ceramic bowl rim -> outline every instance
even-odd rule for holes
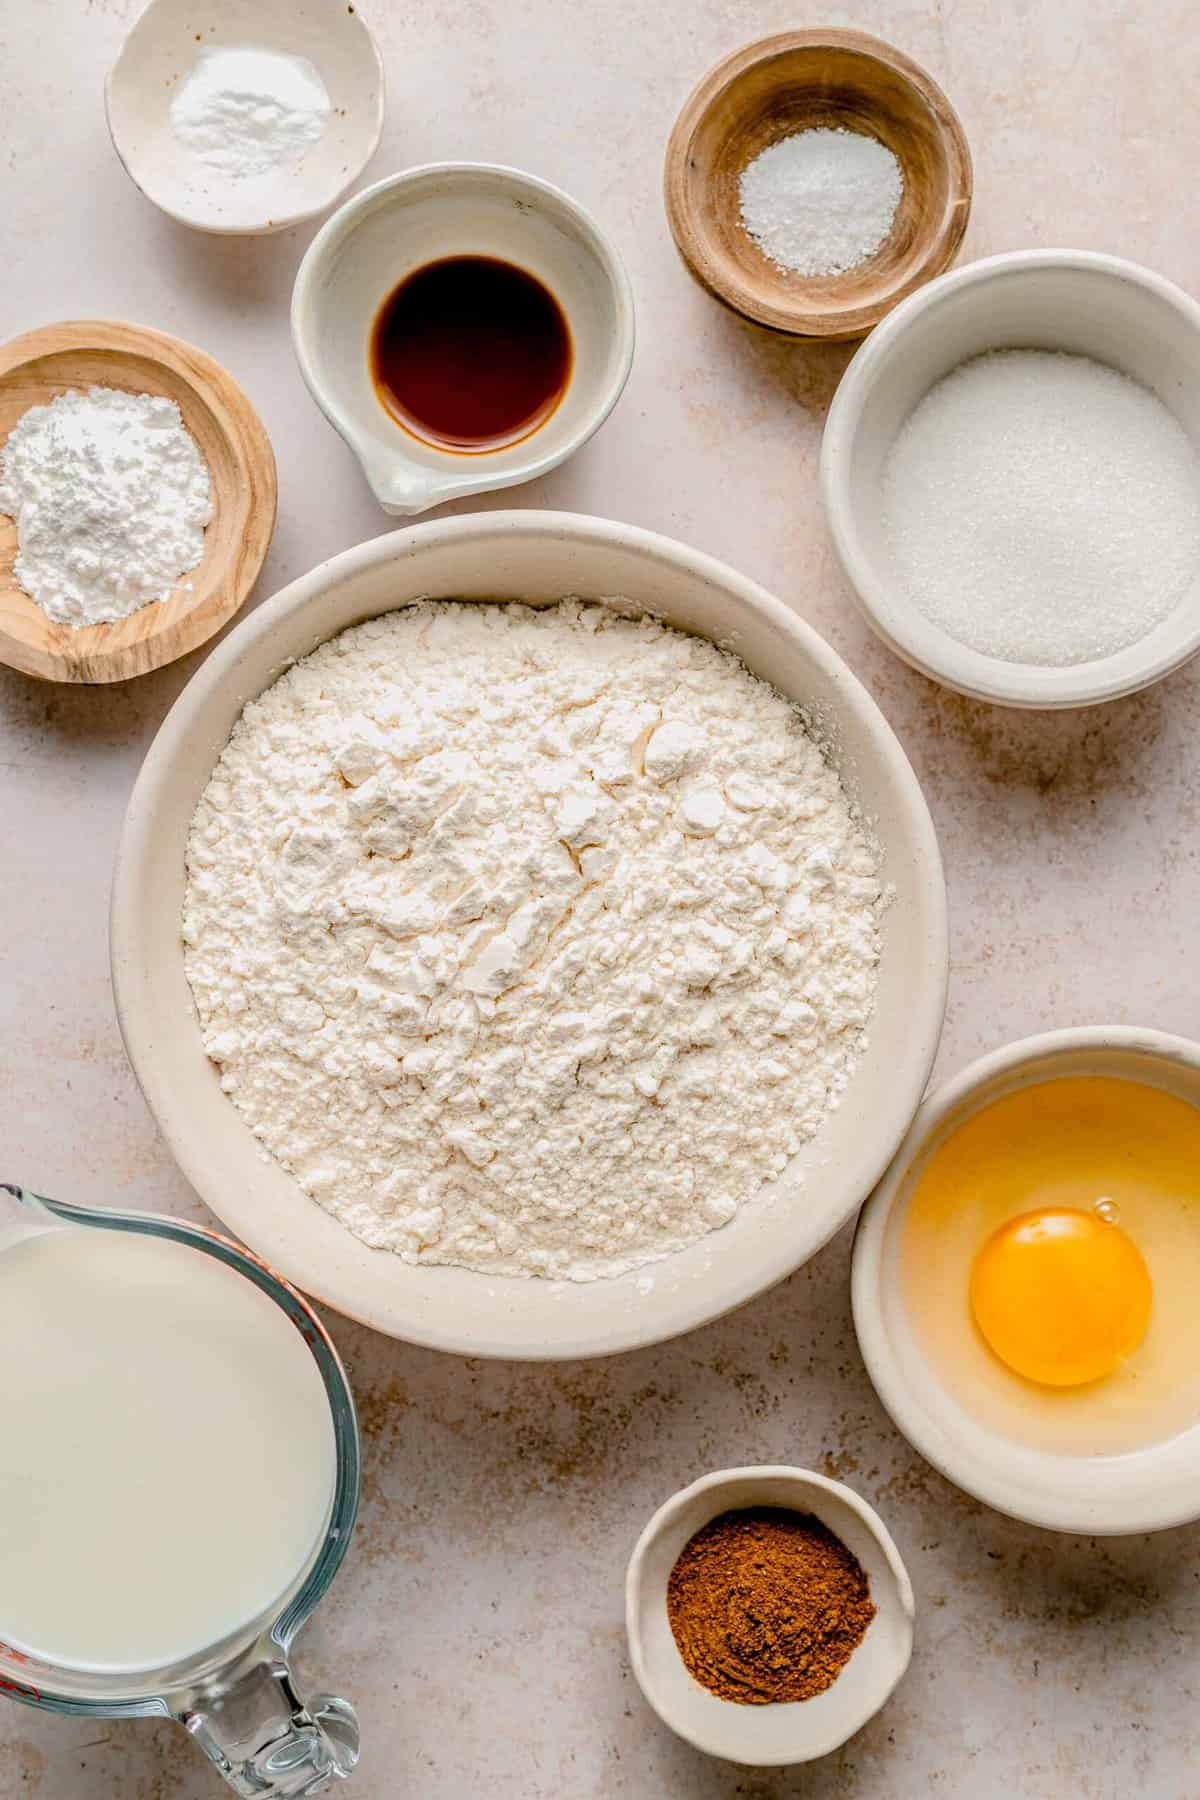
[[[858,434],[869,395],[887,365],[902,355],[910,328],[958,292],[975,289],[979,302],[994,283],[1021,280],[1031,272],[1057,268],[1082,278],[1105,275],[1173,308],[1194,335],[1197,371],[1200,375],[1200,304],[1173,282],[1142,265],[1109,253],[1061,248],[1015,250],[982,258],[943,274],[905,299],[879,324],[848,365],[828,412],[820,453],[820,488],[834,547],[852,597],[869,626],[895,654],[928,677],[968,697],[1010,707],[1047,710],[1099,704],[1135,693],[1173,673],[1200,651],[1200,601],[1192,602],[1192,627],[1152,658],[1139,651],[1156,633],[1107,658],[1060,668],[1005,662],[970,649],[933,624],[900,592],[898,583],[879,578],[859,531],[852,476]]]
[[[358,7],[351,7],[375,69],[375,87],[370,99],[371,117],[364,152],[353,168],[347,168],[339,184],[313,204],[302,204],[285,211],[275,211],[260,223],[234,225],[200,221],[193,215],[167,202],[149,189],[130,166],[114,116],[114,83],[133,38],[157,2],[148,0],[131,22],[106,73],[104,84],[105,119],[112,147],[127,176],[141,194],[167,216],[183,226],[215,236],[267,236],[310,221],[331,209],[360,177],[379,148],[386,112],[386,71],[379,45],[366,17]]]
[[[816,1492],[831,1495],[853,1512],[876,1543],[893,1577],[897,1602],[894,1615],[906,1626],[906,1643],[886,1692],[876,1703],[863,1710],[846,1729],[807,1748],[771,1755],[757,1749],[743,1759],[747,1765],[781,1766],[815,1760],[833,1752],[865,1726],[887,1704],[909,1667],[913,1647],[915,1602],[911,1579],[895,1542],[878,1512],[857,1491],[830,1477],[795,1465],[763,1464],[728,1468],[707,1473],[672,1495],[657,1508],[639,1534],[627,1566],[625,1584],[625,1620],[631,1666],[646,1703],[671,1730],[705,1754],[728,1760],[729,1748],[710,1739],[660,1694],[649,1664],[640,1619],[646,1559],[651,1547],[698,1496],[748,1481],[778,1481],[795,1488],[798,1499]],[[747,1740],[753,1737],[755,1707],[744,1707]]]
[[[322,273],[341,246],[387,194],[389,207],[407,205],[410,190],[442,177],[466,185],[497,182],[532,193],[540,202],[548,199],[564,210],[577,237],[588,245],[603,267],[613,301],[617,332],[612,377],[571,436],[550,452],[535,453],[536,431],[525,441],[532,447],[528,457],[506,470],[488,470],[485,459],[473,459],[480,466],[472,473],[464,466],[461,477],[440,482],[431,506],[471,494],[489,492],[528,482],[550,472],[576,453],[605,423],[624,392],[632,367],[636,344],[636,310],[631,280],[616,246],[589,210],[558,185],[515,166],[497,162],[450,159],[414,165],[381,178],[342,202],[323,224],[302,257],[293,284],[289,315],[293,350],[306,388],[325,417],[361,462],[357,431],[336,390],[322,379],[312,350],[314,295]]]
[[[893,1160],[859,1214],[852,1253],[851,1303],[858,1346],[876,1394],[898,1431],[927,1462],[956,1487],[1010,1518],[1046,1529],[1090,1536],[1141,1534],[1189,1523],[1200,1517],[1200,1485],[1191,1501],[1169,1506],[1148,1502],[1135,1511],[1127,1501],[1105,1501],[1110,1510],[1100,1519],[1080,1506],[1063,1505],[1032,1480],[991,1481],[910,1388],[890,1343],[879,1299],[884,1277],[883,1250],[890,1214],[904,1188],[909,1170],[954,1110],[1003,1078],[1037,1062],[1092,1051],[1133,1052],[1200,1072],[1200,1042],[1148,1027],[1098,1025],[1062,1028],[1017,1039],[976,1059],[931,1092],[923,1102]],[[1035,1462],[1046,1454],[1021,1445],[1023,1460]],[[1162,1445],[1124,1453],[1126,1459],[1151,1454]],[[1198,1420],[1196,1461],[1200,1473],[1200,1424]]]

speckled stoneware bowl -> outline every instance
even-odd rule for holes
[[[131,1062],[167,1141],[196,1190],[252,1248],[303,1288],[336,1308],[394,1336],[472,1355],[562,1359],[605,1353],[663,1340],[725,1312],[795,1270],[849,1219],[892,1156],[921,1098],[940,1034],[947,974],[945,890],[933,825],[912,769],[875,703],[828,645],[786,606],[732,570],[676,542],[619,523],[552,512],[512,511],[445,519],[374,539],[325,563],[263,604],[208,657],[174,706],[143,764],[120,841],[112,898],[112,972],[117,1010]],[[180,928],[186,838],[197,802],[245,702],[263,691],[288,664],[349,625],[430,595],[552,603],[567,594],[612,597],[737,650],[751,669],[809,708],[882,850],[882,877],[895,894],[882,919],[883,946],[875,1013],[867,1044],[838,1107],[786,1170],[727,1225],[673,1256],[617,1279],[579,1283],[501,1278],[461,1269],[412,1264],[358,1240],[264,1155],[204,1053],[185,974]]]
[[[150,0],[129,32],[105,85],[106,112],[114,149],[133,182],[154,204],[184,225],[220,234],[265,234],[282,230],[326,211],[360,175],[378,145],[384,116],[384,74],[378,48],[359,9],[345,0],[204,0]],[[296,163],[259,176],[235,179],[189,154],[172,129],[169,107],[202,48],[249,46],[303,57],[316,69],[328,91],[332,110],[322,135]]]
[[[631,1557],[626,1580],[626,1619],[631,1665],[648,1703],[676,1733],[710,1755],[741,1763],[764,1766],[810,1761],[833,1752],[880,1711],[904,1675],[911,1657],[915,1608],[912,1585],[895,1544],[877,1513],[847,1486],[815,1473],[788,1466],[735,1468],[705,1476],[667,1501],[647,1524]],[[867,1575],[877,1615],[831,1687],[805,1702],[751,1705],[724,1700],[698,1683],[687,1670],[674,1640],[666,1605],[667,1585],[677,1558],[695,1533],[724,1511],[757,1506],[783,1507],[814,1516],[847,1545]]]

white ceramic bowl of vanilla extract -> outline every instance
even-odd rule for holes
[[[342,206],[319,232],[299,268],[292,300],[292,338],[303,377],[325,415],[355,451],[381,507],[404,516],[468,494],[511,486],[543,475],[577,450],[603,423],[623,390],[634,355],[634,310],[630,283],[617,253],[591,217],[561,190],[526,173],[496,165],[451,163],[418,167],[377,183]]]

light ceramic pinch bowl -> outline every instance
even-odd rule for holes
[[[379,50],[359,9],[343,0],[151,0],[130,31],[107,78],[105,96],[109,130],[116,153],[136,186],[160,209],[187,226],[218,234],[268,234],[300,223],[329,209],[360,175],[378,146],[384,115],[384,75]],[[329,94],[332,111],[321,136],[296,163],[259,176],[234,178],[192,155],[177,137],[170,122],[170,106],[201,48],[249,46],[304,57],[315,67]]]
[[[675,243],[690,274],[716,299],[755,324],[798,337],[837,341],[862,336],[905,296],[949,266],[958,250],[968,221],[972,192],[971,157],[962,127],[946,95],[920,66],[885,42],[857,30],[819,28],[785,32],[755,42],[726,57],[701,81],[681,110],[668,143],[664,173],[665,204]],[[780,268],[760,249],[741,223],[740,177],[747,164],[771,145],[797,132],[815,128],[850,129],[876,138],[892,151],[903,171],[904,189],[891,230],[878,250],[858,266],[836,275],[807,276]]]
[[[847,1486],[813,1472],[785,1466],[736,1468],[707,1475],[669,1499],[648,1522],[632,1554],[626,1577],[626,1622],[631,1665],[647,1702],[672,1730],[705,1753],[739,1763],[762,1766],[801,1763],[827,1755],[847,1741],[883,1707],[905,1673],[911,1657],[915,1608],[911,1582],[892,1538],[876,1512]],[[677,1558],[695,1533],[724,1511],[759,1506],[781,1507],[814,1516],[847,1546],[867,1574],[876,1614],[862,1640],[830,1688],[804,1702],[753,1705],[724,1700],[697,1682],[687,1669],[675,1643],[667,1611],[667,1584]]]
[[[72,389],[84,391],[93,386],[165,396],[175,402],[208,467],[213,508],[200,561],[167,596],[115,621],[76,628],[52,621],[18,583],[14,567],[19,548],[17,525],[0,513],[0,661],[41,679],[90,684],[125,680],[163,666],[206,642],[236,614],[250,594],[269,548],[276,518],[277,480],[274,455],[266,430],[245,393],[221,364],[193,346],[157,331],[112,320],[55,323],[24,334],[0,348],[0,448],[25,412]]]
[[[914,1334],[902,1290],[900,1246],[906,1209],[920,1173],[932,1152],[981,1107],[1017,1090],[1055,1077],[1110,1076],[1158,1086],[1200,1107],[1200,1044],[1152,1030],[1115,1026],[1061,1030],[1017,1041],[969,1065],[925,1100],[891,1166],[861,1213],[853,1251],[852,1302],[859,1347],[878,1395],[900,1432],[948,1480],[988,1505],[1015,1518],[1043,1528],[1092,1535],[1142,1534],[1200,1518],[1200,1421],[1176,1436],[1118,1455],[1058,1455],[1018,1442],[967,1410],[949,1390]]]
[[[376,537],[325,562],[259,606],[205,659],[165,720],[141,767],[123,827],[112,889],[111,948],[115,1006],[131,1063],[167,1143],[199,1194],[258,1255],[338,1310],[393,1336],[460,1354],[545,1360],[601,1355],[662,1341],[729,1311],[795,1270],[847,1222],[891,1159],[921,1100],[940,1035],[948,974],[945,888],[933,825],[912,768],[875,703],[834,651],[789,608],[733,569],[668,538],[617,522],[556,512],[513,510],[445,518]],[[661,1261],[610,1280],[579,1282],[495,1277],[463,1268],[416,1265],[360,1241],[266,1156],[207,1058],[186,976],[180,924],[187,836],[196,806],[241,710],[298,658],[351,625],[430,596],[550,604],[567,594],[611,599],[734,649],[749,668],[806,709],[828,735],[828,753],[880,844],[882,880],[894,893],[880,920],[882,945],[876,1002],[863,1051],[835,1110],[784,1171],[721,1229]]]
[[[291,316],[293,343],[303,377],[320,409],[356,454],[379,504],[392,515],[413,515],[450,499],[522,483],[543,475],[574,453],[603,424],[625,387],[634,351],[634,306],[629,280],[615,250],[589,215],[559,188],[518,170],[489,164],[445,163],[415,168],[385,179],[352,198],[327,222],[308,249],[295,280]],[[404,278],[422,266],[456,254],[504,259],[529,271],[551,291],[568,319],[574,358],[566,390],[549,417],[520,441],[489,449],[462,451],[441,448],[406,431],[376,393],[369,364],[369,345],[376,312]]]
[[[883,472],[889,451],[901,427],[928,391],[962,362],[988,351],[1011,347],[1063,351],[1090,357],[1133,377],[1160,397],[1200,453],[1200,306],[1179,288],[1147,269],[1109,254],[1051,249],[1012,252],[978,261],[943,276],[903,302],[856,353],[834,396],[823,437],[820,474],[827,517],[838,559],[867,622],[894,652],[925,675],[973,698],[1026,709],[1080,707],[1114,699],[1146,687],[1181,666],[1200,650],[1200,573],[1168,617],[1144,637],[1113,655],[1068,666],[1050,667],[992,658],[962,644],[921,612],[907,593],[890,555],[882,519]]]

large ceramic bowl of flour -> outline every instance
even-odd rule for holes
[[[372,540],[325,563],[264,604],[217,648],[178,700],[152,746],[133,793],[118,853],[112,899],[112,968],[117,1011],[129,1055],[151,1109],[185,1174],[211,1207],[251,1248],[300,1287],[343,1313],[399,1338],[465,1354],[521,1358],[564,1358],[611,1353],[666,1339],[720,1315],[772,1285],[804,1263],[853,1215],[893,1155],[919,1104],[935,1054],[943,1016],[947,973],[945,890],[936,839],[922,794],[902,750],[871,698],[828,646],[783,604],[727,567],[665,538],[612,522],[563,514],[514,511],[448,519]],[[388,991],[379,1002],[405,1041],[352,1051],[354,1073],[367,1054],[372,1080],[399,1083],[375,1116],[380,1142],[347,1126],[343,1144],[323,1114],[346,1103],[349,1090],[326,1085],[330,1068],[336,1074],[345,1045],[339,1045],[329,1069],[313,1064],[311,1102],[294,1056],[280,1083],[291,1090],[285,1106],[274,1108],[272,1085],[246,1056],[223,1063],[223,1036],[238,1037],[241,1000],[223,964],[259,970],[272,959],[254,939],[263,926],[259,868],[245,861],[247,839],[226,866],[192,843],[190,887],[188,873],[189,839],[198,810],[205,844],[217,843],[229,822],[226,777],[246,785],[233,810],[239,827],[247,800],[253,807],[276,778],[287,789],[298,777],[294,747],[273,759],[271,737],[277,726],[288,744],[284,721],[260,708],[300,679],[303,703],[322,706],[326,683],[311,676],[319,660],[290,675],[293,665],[348,629],[431,599],[472,603],[519,600],[536,608],[539,627],[563,596],[602,601],[631,621],[648,614],[662,625],[717,645],[800,709],[808,732],[834,773],[834,812],[846,797],[854,827],[841,837],[869,845],[871,867],[837,891],[884,895],[873,916],[878,959],[871,971],[870,1017],[837,1086],[837,1103],[784,1161],[778,1145],[797,1139],[775,1129],[788,1109],[778,1099],[801,1067],[788,1032],[812,1032],[799,982],[796,1002],[753,1078],[762,1082],[762,1107],[749,1100],[746,1084],[712,1085],[712,1010],[696,1004],[696,987],[706,981],[706,958],[728,963],[713,992],[717,1015],[741,1004],[737,993],[758,994],[756,968],[738,974],[738,919],[731,934],[709,916],[701,932],[680,936],[678,999],[696,1043],[686,1056],[678,1053],[662,1086],[652,1057],[597,1084],[595,1046],[579,1048],[579,1033],[594,1039],[566,997],[548,1017],[545,983],[514,1011],[498,957],[516,955],[509,937],[521,937],[515,925],[496,938],[476,920],[462,926],[471,936],[455,985],[469,991],[482,1036],[463,1040],[464,1073],[477,1091],[463,1120],[433,1111],[406,1117],[407,1131],[393,1130],[407,1071],[422,1067],[421,1094],[461,1108],[464,1101],[446,1078],[447,1037],[416,1048],[404,1022],[412,994],[413,934],[371,902],[372,925],[352,918],[350,936],[371,968],[363,979]],[[778,1170],[734,1210],[710,1170],[693,1196],[697,1209],[712,1202],[704,1231],[679,1248],[616,1273],[565,1279],[566,1262],[551,1262],[553,1279],[528,1272],[501,1273],[498,1266],[468,1267],[422,1260],[422,1216],[441,1217],[438,1207],[416,1207],[403,1166],[410,1162],[417,1183],[429,1133],[446,1132],[457,1147],[453,1168],[438,1179],[486,1188],[489,1092],[476,1065],[496,1006],[509,1008],[512,1032],[524,1051],[524,1132],[538,1167],[537,1084],[547,1063],[547,1093],[556,1111],[546,1130],[562,1131],[573,1102],[564,1096],[557,1034],[565,1033],[580,1054],[581,1125],[599,1118],[610,1133],[615,1115],[604,1112],[604,1093],[620,1092],[627,1073],[637,1076],[627,1111],[633,1132],[649,1132],[657,1164],[646,1164],[647,1179],[663,1184],[662,1156],[689,1153],[685,1143],[669,1151],[671,1117],[661,1118],[661,1106],[684,1108],[709,1146],[737,1119],[738,1132],[753,1143],[767,1121]],[[266,827],[263,855],[269,862],[289,836],[317,850],[318,880],[309,856],[288,849],[267,908],[303,917],[294,953],[284,944],[276,957],[269,982],[280,998],[259,1040],[266,1059],[277,1053],[282,1034],[324,1029],[301,995],[285,992],[306,957],[321,956],[320,931],[313,935],[312,919],[337,881],[320,817],[307,817],[301,833],[289,818],[274,838]],[[317,813],[343,816],[343,803],[365,821],[371,844],[368,860],[349,878],[371,893],[395,848],[386,837],[396,818],[372,809],[369,768],[361,760],[382,754],[374,729],[352,736],[326,796],[317,795]],[[558,837],[544,854],[558,858],[556,880],[602,886],[607,866],[595,840],[603,834],[578,798],[587,783],[576,781],[555,801]],[[555,953],[560,958],[565,935],[577,944],[574,965],[583,980],[600,980],[605,954],[629,954],[637,932],[610,930],[594,895],[554,915]],[[722,832],[709,813],[723,803],[703,773],[680,786],[678,799],[645,798],[665,818],[684,817],[684,837],[663,839],[677,847],[682,868],[697,841],[717,846]],[[764,907],[780,906],[780,926],[767,922],[759,946],[772,945],[781,969],[800,965],[786,941],[795,931],[795,901],[769,895],[773,870],[787,865],[790,847],[777,836],[771,848],[751,842],[746,854],[764,885]],[[817,904],[831,878],[804,807],[790,813],[786,781],[779,786],[777,819],[794,819],[794,854]],[[375,1160],[382,1226],[371,1207],[354,1206],[339,1190],[339,1157],[357,1135],[357,1155]],[[665,784],[675,780],[695,744],[684,730],[650,742],[637,776]],[[571,1197],[560,1176],[553,1202],[576,1218],[586,1235],[590,1205],[604,1203],[608,1236],[624,1196],[609,1193]],[[343,646],[383,643],[386,655],[420,658],[395,621],[340,640]],[[670,985],[647,981],[642,999],[678,1037],[678,1008],[671,1002]],[[668,869],[661,904],[641,908],[648,932],[662,928],[659,916],[689,899]],[[749,786],[724,776],[725,801],[743,821],[759,802]],[[494,1235],[509,1248],[508,1267],[522,1264],[521,1226],[500,1218]],[[650,631],[634,645],[650,666],[662,650],[659,628],[621,624],[620,631]],[[703,701],[712,651],[695,645],[691,685]],[[466,690],[459,712],[469,721],[487,699],[486,684]],[[711,1085],[700,1103],[679,1077],[683,1067]],[[323,1142],[330,1171],[321,1184],[309,1149]],[[848,970],[841,997],[862,996],[861,971]],[[621,1010],[610,1005],[607,1018],[613,1045],[620,1040]],[[412,722],[401,704],[391,718],[394,729],[412,734]],[[451,623],[432,632],[451,630],[466,616],[447,604],[438,615]],[[630,1182],[629,1210],[645,1221],[644,1199]],[[612,788],[616,817],[629,802],[629,784]],[[505,783],[494,784],[485,807],[503,808]],[[405,1221],[409,1237],[390,1235],[393,1206]],[[425,1049],[443,1057],[441,1071],[430,1077]],[[568,701],[568,708],[599,703],[591,690]],[[546,1194],[531,1197],[545,1233]],[[248,901],[244,933],[232,922],[238,905]],[[594,921],[591,940],[579,936],[580,913]],[[230,908],[227,936],[208,930]],[[225,756],[232,733],[244,767]],[[270,1142],[281,1116],[287,1121],[285,1141]],[[829,968],[825,992],[838,990],[838,970]],[[731,1144],[731,1158],[742,1169],[745,1146]],[[547,766],[547,744],[534,746],[540,769]],[[197,956],[209,959],[196,993]],[[335,1011],[336,970],[325,1000]],[[753,682],[768,713],[775,701]],[[751,732],[780,728],[762,717]],[[244,881],[229,880],[241,855]],[[189,945],[185,948],[182,919],[189,911]],[[524,779],[519,757],[513,765],[516,786]],[[378,1159],[382,1143],[396,1170]],[[210,788],[218,763],[217,807]],[[805,780],[820,782],[810,759]],[[245,727],[237,728],[246,705],[252,708]],[[248,1122],[247,1105],[261,1116]],[[369,935],[382,922],[386,934]]]

